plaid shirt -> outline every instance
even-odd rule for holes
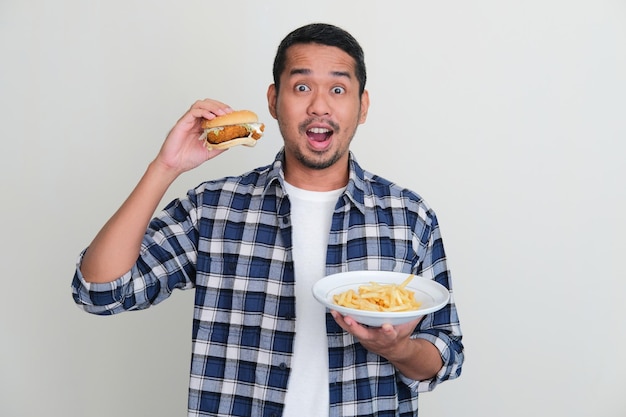
[[[230,177],[204,183],[187,193],[187,198],[173,201],[149,224],[136,265],[128,273],[111,283],[89,284],[80,273],[80,257],[72,285],[74,300],[86,311],[97,314],[112,314],[128,310],[144,309],[167,298],[174,289],[195,288],[191,371],[188,404],[189,416],[238,416],[269,417],[281,415],[289,377],[295,332],[294,268],[293,264],[289,199],[284,190],[281,151],[272,165],[260,168],[238,177]],[[351,153],[349,182],[334,211],[327,252],[326,274],[357,270],[380,270],[419,274],[452,288],[436,216],[418,195],[361,169]],[[430,340],[440,351],[444,366],[432,380],[413,381],[402,375],[385,359],[364,349],[352,336],[344,331],[326,313],[329,367],[330,416],[416,416],[418,392],[431,390],[440,382],[460,376],[464,356],[460,328],[453,297],[442,310],[424,317],[413,337]]]

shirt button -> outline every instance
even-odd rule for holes
[[[283,362],[279,364],[279,367],[281,370],[285,370],[287,367],[286,363]]]

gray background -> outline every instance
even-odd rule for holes
[[[76,257],[125,198],[157,152],[170,127],[196,99],[210,97],[256,111],[268,125],[267,134],[255,149],[237,148],[178,179],[166,197],[167,202],[205,179],[242,172],[270,161],[283,143],[267,110],[265,94],[271,79],[271,64],[277,44],[292,28],[314,21],[332,22],[352,31],[366,50],[372,106],[367,123],[358,132],[352,148],[363,166],[422,194],[438,213],[452,271],[468,355],[462,378],[421,396],[421,416],[625,416],[624,383],[624,252],[626,97],[626,2],[622,1],[347,1],[288,2],[280,1],[86,1],[2,0],[0,4],[0,110],[2,218],[0,332],[0,415],[5,416],[180,416],[185,415],[193,292],[177,292],[168,301],[147,311],[105,318],[84,314],[73,305],[69,290]]]

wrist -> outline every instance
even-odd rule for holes
[[[168,186],[177,178],[181,175],[184,171],[172,166],[165,163],[157,157],[148,166],[146,171],[146,175],[153,176],[160,181],[163,181]]]
[[[419,354],[419,347],[415,340],[407,337],[407,338],[394,344],[387,352],[384,352],[382,356],[388,360],[393,363],[401,363],[409,361],[413,357],[417,354]]]
[[[412,338],[403,343],[398,344],[398,348],[390,352],[389,356],[385,356],[402,374],[409,378],[416,380],[424,380],[432,378],[437,374],[443,365],[442,359],[438,350],[432,343],[420,338]]]

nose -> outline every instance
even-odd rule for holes
[[[321,92],[317,92],[311,95],[311,100],[309,104],[308,111],[309,115],[318,117],[330,115],[331,111],[331,107],[327,96]]]

